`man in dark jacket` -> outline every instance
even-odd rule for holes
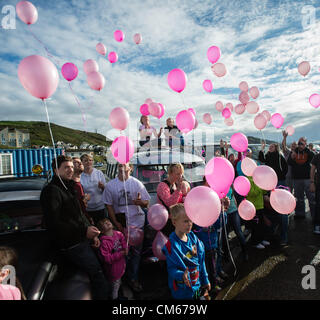
[[[74,182],[72,178],[74,172],[72,159],[63,155],[53,160],[52,165],[54,175],[50,183],[43,188],[40,198],[41,204],[44,214],[45,224],[52,238],[68,261],[74,264],[88,274],[91,281],[93,298],[101,300],[108,299],[110,286],[104,275],[99,262],[88,241],[92,240],[97,244],[99,231],[96,227],[90,225],[87,219],[81,210],[74,188]]]
[[[296,150],[292,151],[291,155],[288,159],[288,164],[292,166],[292,172],[294,188],[294,194],[297,199],[297,203],[295,211],[295,218],[305,218],[305,203],[304,198],[306,193],[309,204],[311,216],[314,217],[315,204],[315,200],[314,195],[310,190],[310,176],[311,162],[314,156],[313,152],[309,150],[306,146],[307,142],[305,138],[301,137],[298,142],[298,147]]]

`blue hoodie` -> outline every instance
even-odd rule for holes
[[[179,239],[175,232],[171,233],[168,241],[162,250],[166,257],[168,274],[168,284],[174,299],[192,299],[201,286],[209,284],[208,276],[205,265],[205,254],[204,247],[201,241],[200,241],[192,231],[187,234],[188,238],[186,242]],[[183,274],[188,267],[189,273],[189,280],[192,288],[187,287],[183,280]],[[196,248],[196,254],[191,254]]]

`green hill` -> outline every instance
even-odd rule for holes
[[[55,142],[62,141],[66,143],[70,143],[79,147],[82,142],[87,142],[90,144],[94,145],[111,146],[112,141],[108,139],[103,135],[95,133],[76,130],[51,123],[51,128],[54,139]],[[33,121],[0,121],[0,130],[7,127],[11,129],[23,129],[29,131],[30,135],[30,145],[44,145],[51,146],[52,144],[48,126],[47,122]]]

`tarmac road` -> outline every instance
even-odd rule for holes
[[[320,286],[320,235],[313,234],[313,228],[310,213],[307,213],[305,220],[295,220],[292,214],[289,219],[289,239],[288,246],[284,247],[280,247],[279,242],[275,239],[267,249],[259,250],[251,247],[249,253],[249,258],[248,262],[241,262],[237,259],[237,264],[239,272],[235,279],[231,279],[226,282],[223,289],[216,298],[216,300],[319,300],[320,296],[319,292]],[[302,284],[303,278],[311,275],[310,271],[302,273],[302,268],[312,263],[315,265],[315,289],[303,289]],[[311,284],[310,279],[307,283]]]

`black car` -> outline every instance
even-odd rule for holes
[[[43,214],[40,203],[40,194],[43,187],[47,182],[46,177],[25,177],[23,178],[4,178],[0,179],[0,246],[8,246],[14,248],[18,255],[18,265],[16,271],[17,278],[20,280],[22,287],[28,300],[91,300],[90,284],[88,276],[73,266],[64,261],[60,253],[54,246],[51,240],[43,222]]]

